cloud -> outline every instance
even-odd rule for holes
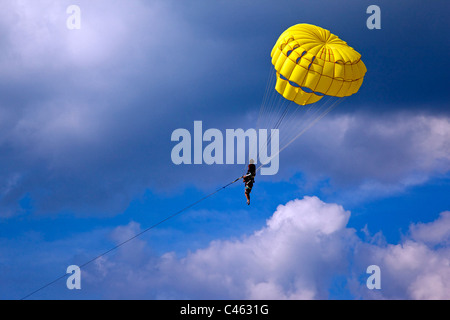
[[[315,186],[314,181],[328,180],[330,191],[340,190],[340,196],[354,199],[358,201],[390,195],[404,191],[409,187],[423,184],[434,178],[447,175],[450,171],[450,120],[448,116],[406,112],[392,112],[388,114],[378,114],[358,112],[349,114],[328,115],[280,156],[286,167],[295,167],[306,175],[306,181]]]
[[[0,59],[0,77],[2,96],[0,104],[0,181],[0,216],[9,217],[31,210],[40,213],[52,213],[68,211],[83,215],[116,214],[124,210],[134,197],[143,193],[146,188],[160,184],[165,178],[161,172],[171,172],[170,149],[170,133],[179,126],[186,114],[194,115],[201,91],[214,92],[220,87],[211,84],[227,68],[225,63],[218,67],[214,57],[220,54],[230,54],[236,47],[225,46],[221,40],[212,41],[193,31],[168,3],[160,1],[147,2],[135,1],[112,5],[108,2],[80,1],[82,24],[80,30],[68,30],[65,23],[68,16],[63,2],[47,0],[39,3],[22,1],[2,2],[1,17],[5,16],[2,42],[4,59]],[[33,199],[26,209],[23,204],[24,199]],[[203,75],[213,69],[215,73],[207,79]],[[195,89],[186,84],[196,83]]]
[[[400,244],[392,244],[360,238],[355,230],[347,226],[351,213],[336,204],[325,203],[316,197],[307,197],[280,205],[264,227],[247,236],[237,239],[212,241],[207,247],[189,253],[184,257],[178,257],[174,252],[168,252],[160,256],[142,255],[141,243],[139,252],[134,252],[133,262],[127,262],[121,253],[119,259],[105,257],[101,267],[102,274],[107,273],[108,281],[94,286],[108,298],[221,299],[328,299],[337,279],[347,279],[339,290],[359,299],[449,299],[450,278],[448,237],[433,239],[441,245],[437,249],[429,246],[417,237],[418,231],[427,232],[435,228],[442,230],[448,227],[445,214],[439,219],[425,226],[421,224],[412,225],[412,236],[404,238]],[[367,267],[374,264],[381,268],[381,290],[369,290],[366,286],[366,281],[369,276],[366,272]],[[88,272],[94,279],[97,268],[91,267]],[[125,228],[139,232],[134,224]],[[120,290],[111,290],[111,280]],[[136,254],[141,258],[136,260]]]
[[[446,211],[442,212],[437,220],[427,223],[423,223],[411,224],[409,231],[411,238],[417,241],[425,243],[431,246],[439,244],[443,244],[450,245],[450,211]]]
[[[361,269],[363,265],[377,264],[380,268],[381,272],[381,290],[370,291],[359,285],[352,289],[353,294],[358,298],[369,299],[418,299],[423,300],[428,299],[432,300],[439,299],[450,299],[450,271],[449,266],[450,262],[449,258],[450,248],[447,246],[437,249],[430,248],[426,244],[409,239],[405,239],[401,244],[379,247],[367,244],[361,244],[359,249],[361,253],[356,262]]]
[[[122,212],[130,202],[149,188],[153,191],[172,190],[192,184],[199,188],[217,187],[217,181],[230,181],[230,167],[204,166],[174,166],[170,161],[171,133],[178,128],[190,128],[194,120],[203,120],[206,127],[223,129],[254,126],[270,63],[267,58],[274,40],[286,26],[300,22],[314,22],[355,37],[368,59],[374,63],[374,53],[362,46],[367,34],[352,26],[343,28],[341,16],[357,13],[357,7],[328,4],[325,9],[341,13],[325,16],[323,4],[306,5],[293,1],[290,5],[242,6],[239,2],[182,4],[169,1],[129,1],[111,4],[107,1],[78,1],[82,14],[81,30],[67,30],[66,25],[68,1],[3,1],[0,5],[0,83],[0,154],[0,217],[9,217],[29,211],[54,214],[63,210],[82,215],[112,215]],[[363,196],[401,190],[408,186],[422,183],[435,174],[448,172],[448,116],[396,114],[397,109],[406,109],[402,104],[393,106],[384,102],[379,106],[364,105],[365,110],[391,107],[393,116],[340,114],[331,119],[325,118],[303,145],[297,145],[301,155],[294,151],[281,156],[286,165],[306,174],[311,183],[328,178],[340,188],[344,183],[351,194],[356,189]],[[375,71],[360,96],[367,98],[369,91],[379,96],[380,82],[385,90],[393,83],[404,83],[396,78],[380,81]],[[423,106],[421,100],[408,108],[416,110],[435,110],[432,105]],[[441,62],[439,57],[429,62],[427,69],[438,70]],[[399,68],[392,76],[398,77],[408,68]],[[422,83],[421,92],[429,92],[429,85]],[[202,181],[194,180],[202,172]],[[433,91],[441,87],[434,82]]]
[[[82,290],[75,295],[63,286],[55,285],[47,288],[34,297],[52,299],[56,296],[71,299],[83,298],[106,299],[331,299],[335,298],[374,299],[449,299],[450,285],[450,253],[448,233],[448,212],[443,212],[439,218],[432,222],[411,224],[409,232],[396,244],[387,243],[380,231],[371,236],[367,227],[362,230],[363,238],[357,230],[348,226],[351,213],[338,204],[322,202],[318,197],[304,197],[279,206],[264,226],[249,234],[242,234],[232,238],[216,239],[193,251],[179,252],[155,250],[160,241],[171,241],[173,228],[164,231],[166,238],[152,236],[153,232],[132,240],[82,268]],[[74,264],[80,265],[96,256],[112,243],[117,245],[141,232],[141,226],[135,221],[112,229],[106,228],[73,234],[61,239],[51,240],[36,232],[26,234],[24,239],[19,239],[22,255],[16,256],[17,240],[2,238],[0,250],[8,263],[1,276],[1,281],[7,284],[3,297],[17,298],[42,285],[44,279],[51,280],[69,265]],[[369,290],[365,284],[369,276],[366,272],[369,265],[379,265],[381,273],[381,289]],[[27,261],[35,261],[30,269],[23,269]],[[47,248],[46,253],[36,253],[43,247]]]
[[[341,258],[349,254],[351,246],[355,239],[354,230],[344,228],[351,214],[338,205],[324,203],[315,197],[307,197],[302,200],[295,200],[279,207],[265,227],[248,236],[236,240],[212,241],[208,247],[189,253],[183,258],[178,258],[174,253],[168,252],[156,260],[152,259],[132,272],[124,263],[116,269],[110,269],[109,279],[119,279],[121,274],[133,274],[128,284],[123,283],[123,294],[116,292],[119,296],[134,295],[134,285],[139,287],[140,294],[149,294],[153,297],[192,298],[267,299],[303,299],[326,298],[328,287],[334,275],[346,273],[347,262]]]

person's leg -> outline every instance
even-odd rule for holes
[[[248,189],[245,190],[245,195],[247,199],[247,203],[249,206],[250,202],[250,190]]]

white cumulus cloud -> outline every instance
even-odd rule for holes
[[[125,254],[130,247],[122,247],[118,258],[103,257],[102,261],[87,270],[89,277],[96,278],[95,273],[101,271],[101,278],[109,280],[91,284],[107,298],[220,299],[328,299],[338,280],[346,279],[339,289],[356,298],[369,299],[448,299],[450,290],[450,251],[446,236],[440,237],[437,233],[431,242],[439,247],[432,247],[423,242],[425,232],[436,230],[446,230],[448,222],[446,213],[432,223],[411,225],[410,234],[398,244],[377,243],[361,239],[355,230],[347,226],[351,214],[341,206],[324,202],[316,197],[307,197],[280,205],[264,227],[251,234],[238,239],[212,241],[207,247],[188,253],[183,257],[179,257],[172,251],[156,257],[140,239],[136,250],[131,247],[132,254]],[[365,284],[369,276],[366,272],[367,266],[377,264],[381,271],[381,290],[369,290]],[[138,224],[132,223],[113,231],[113,237],[122,239],[119,234],[130,236],[140,231]]]

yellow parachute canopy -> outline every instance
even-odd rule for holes
[[[329,31],[317,26],[306,24],[298,24],[289,28],[281,34],[271,53],[272,61],[276,71],[277,79],[275,88],[283,97],[300,105],[305,105],[317,102],[324,96],[344,97],[349,96],[357,92],[362,84],[364,76],[367,70],[361,59],[361,55],[345,42]]]

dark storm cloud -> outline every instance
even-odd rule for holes
[[[230,173],[217,173],[217,168],[204,166],[176,167],[170,162],[171,132],[180,127],[190,129],[194,120],[202,120],[206,126],[222,129],[255,126],[246,119],[258,111],[270,66],[268,54],[276,38],[286,27],[299,22],[315,23],[334,31],[363,53],[369,72],[359,95],[349,103],[349,109],[360,107],[363,101],[373,101],[361,108],[390,110],[393,104],[388,101],[400,102],[397,108],[420,108],[426,100],[429,112],[440,111],[449,96],[442,83],[449,78],[445,72],[445,50],[437,43],[438,31],[446,24],[439,16],[433,17],[441,3],[436,1],[423,8],[420,2],[404,2],[405,8],[385,2],[379,4],[383,10],[383,28],[379,31],[369,31],[365,26],[367,2],[353,1],[343,7],[333,2],[287,1],[283,3],[265,1],[252,5],[234,1],[220,2],[198,1],[95,1],[77,1],[83,13],[81,30],[66,30],[66,7],[72,3],[61,1],[4,1],[1,6],[0,101],[0,216],[7,216],[33,209],[39,212],[56,212],[62,210],[86,214],[99,213],[117,213],[124,209],[132,198],[149,188],[169,190],[190,181],[197,185],[212,184],[219,179],[228,180]],[[423,28],[418,25],[411,8],[429,10],[432,22]],[[421,43],[433,54],[433,59],[425,58]],[[357,173],[364,176],[364,166]]]
[[[192,32],[186,23],[173,15],[170,7],[161,2],[146,4],[135,2],[117,5],[81,3],[83,22],[81,30],[69,31],[65,28],[65,4],[48,1],[43,3],[7,4],[7,11],[21,17],[16,21],[9,21],[5,58],[1,62],[3,68],[0,77],[2,84],[1,117],[2,185],[1,191],[2,215],[8,216],[25,210],[31,206],[42,212],[54,212],[63,210],[87,213],[91,211],[116,212],[124,209],[132,197],[142,192],[147,187],[170,183],[161,172],[170,168],[170,134],[177,127],[190,125],[193,119],[203,118],[218,112],[209,106],[219,92],[227,92],[219,80],[229,78],[227,60],[217,64],[219,55],[233,56],[234,47]],[[39,12],[46,4],[48,9],[47,16],[57,17],[48,21]]]

